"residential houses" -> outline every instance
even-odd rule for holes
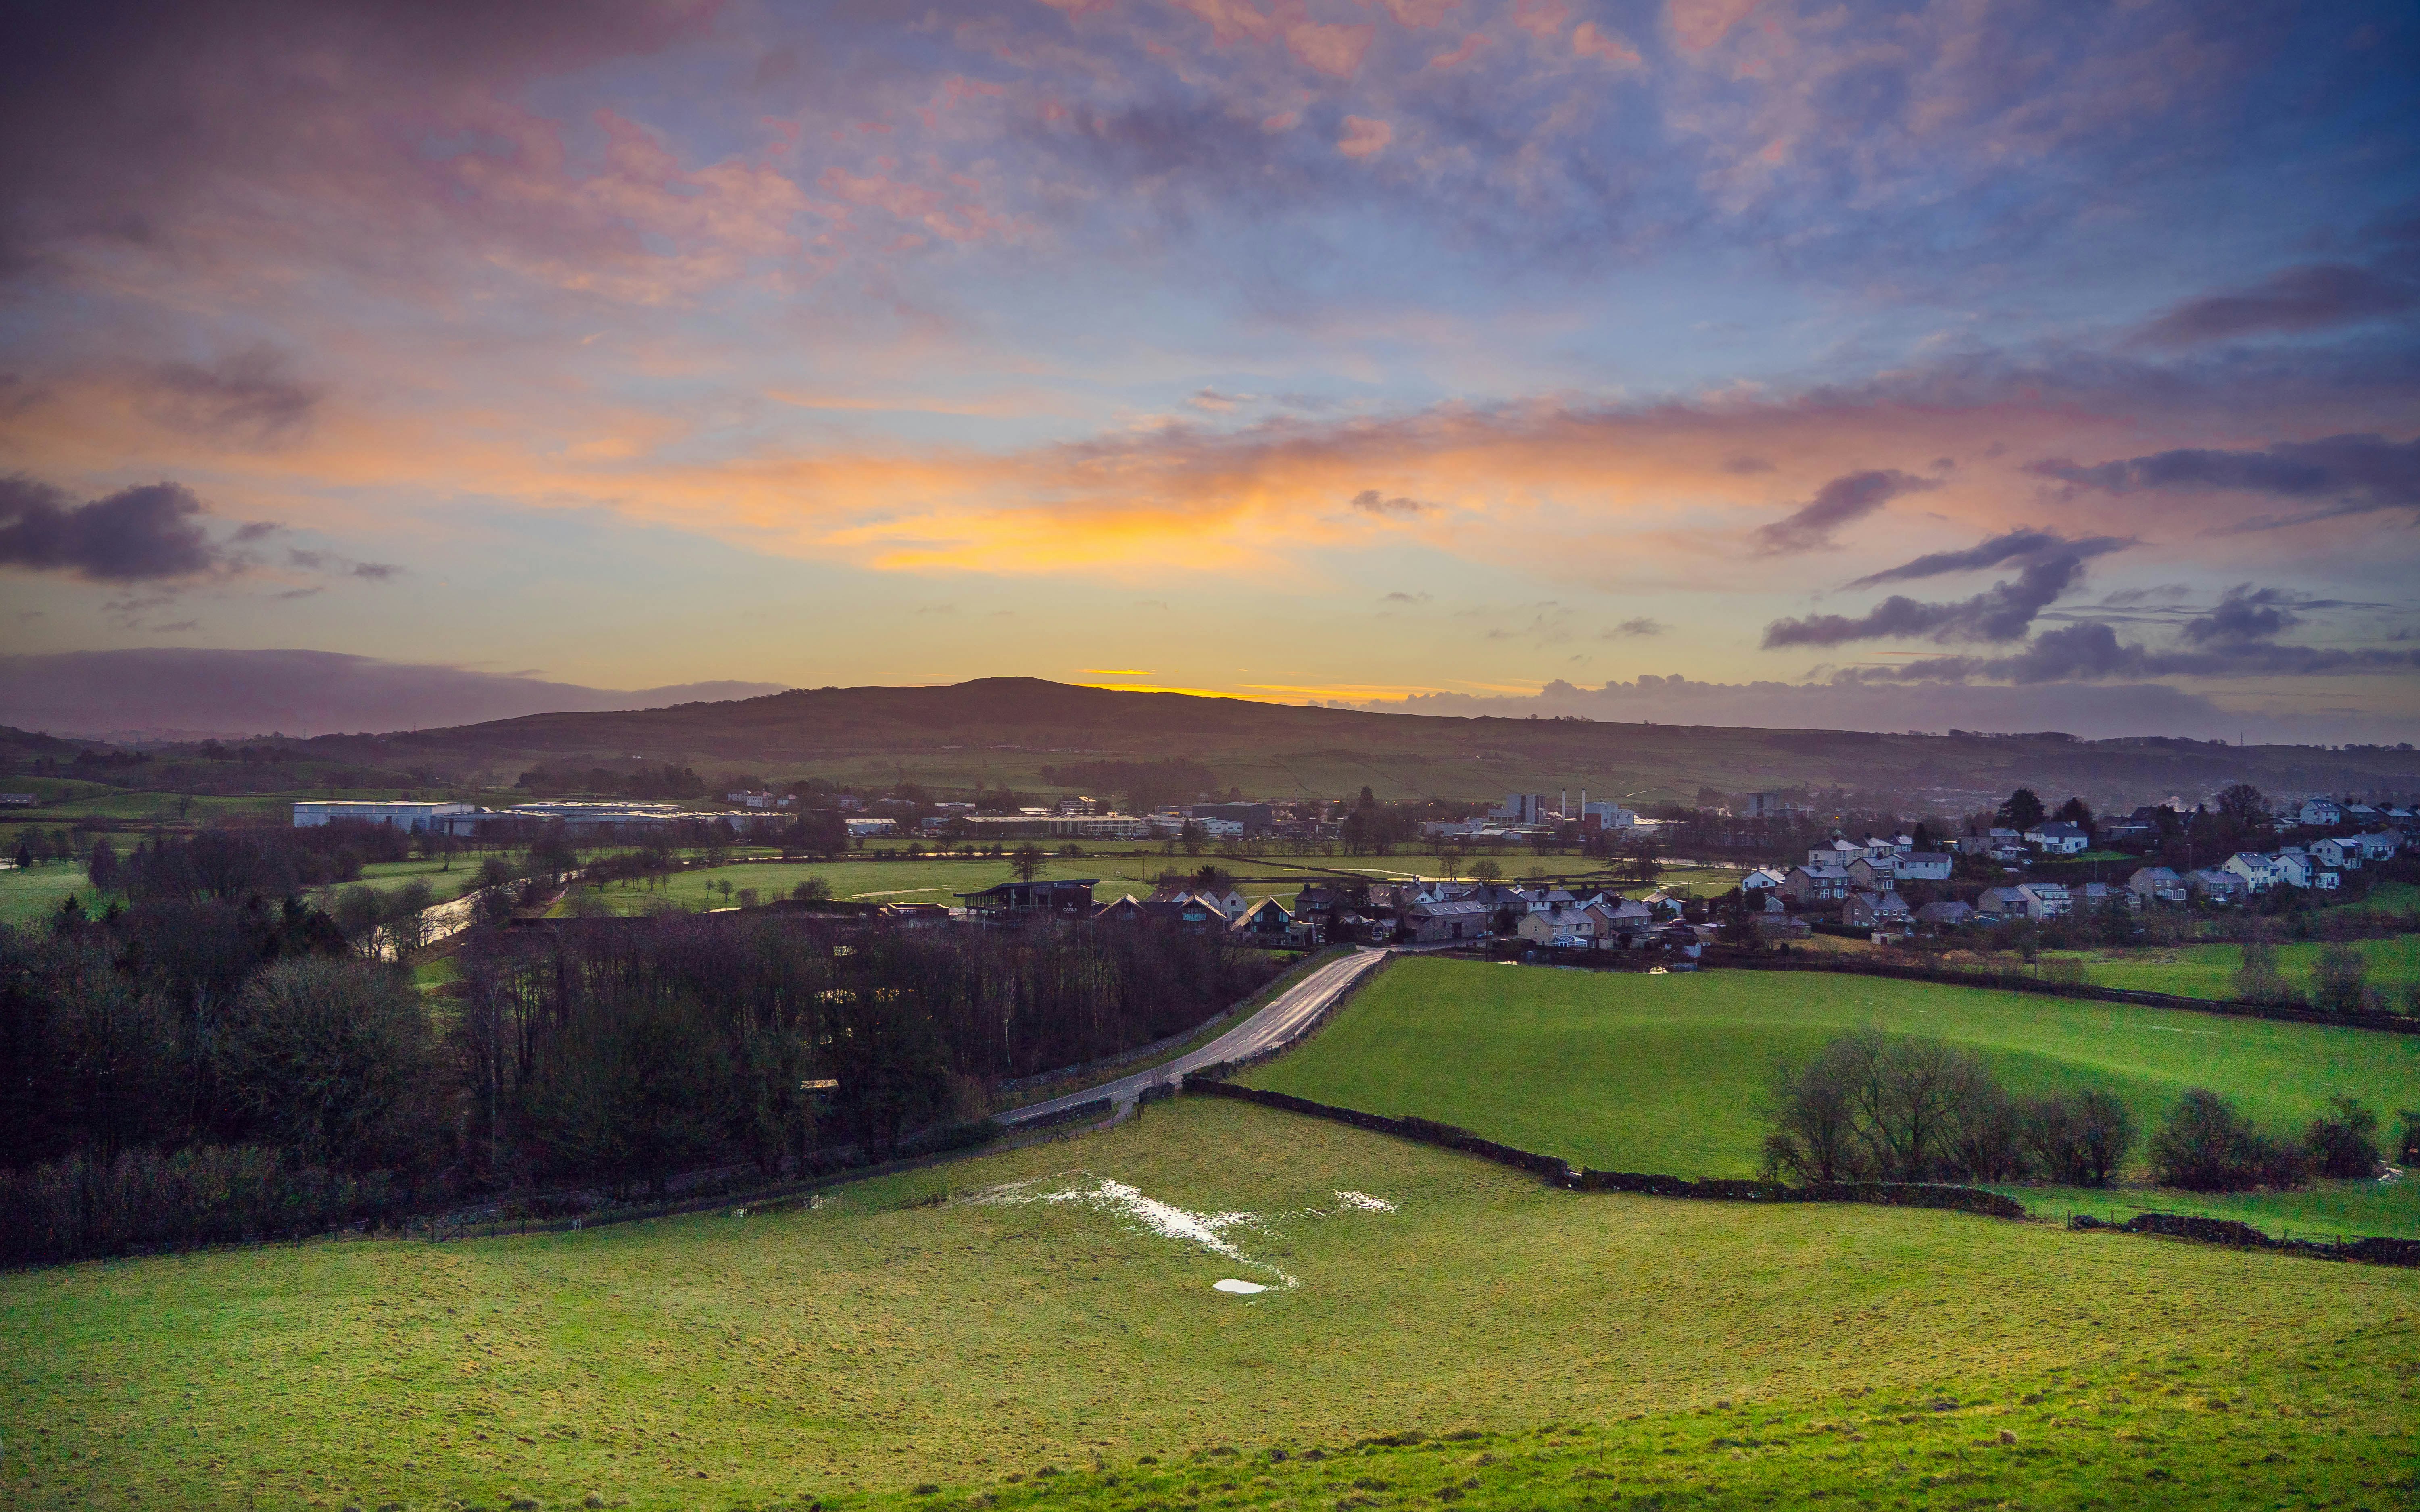
[[[2079,825],[2067,821],[2046,821],[2025,831],[2023,836],[2024,841],[2048,855],[2075,855],[2089,849],[2091,841],[2089,834]]]
[[[1849,863],[1845,866],[1854,891],[1887,891],[1895,888],[1897,878],[1896,854],[1890,854],[1881,858],[1867,854]]]
[[[2165,865],[2138,868],[2129,878],[2127,886],[2144,903],[2158,903],[2171,904],[2182,904],[2189,901],[2190,892],[2182,877]]]
[[[2248,892],[2257,894],[2276,886],[2278,880],[2273,856],[2257,853],[2240,852],[2230,856],[2219,869],[2238,877]]]
[[[1902,898],[1895,891],[1855,891],[1843,901],[1840,922],[1847,927],[1871,931],[1906,929],[1913,926],[1913,915]]]
[[[2281,854],[2274,857],[2273,873],[2278,883],[2300,889],[2336,890],[2341,887],[2341,874],[2311,854]]]
[[[1791,869],[1782,887],[1783,893],[1802,908],[1814,903],[1842,900],[1852,889],[1852,878],[1842,865],[1810,864]]]

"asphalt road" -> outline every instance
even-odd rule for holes
[[[994,1116],[1000,1123],[1014,1124],[1107,1098],[1121,1105],[1132,1103],[1146,1087],[1172,1080],[1194,1069],[1246,1057],[1284,1045],[1299,1035],[1352,983],[1388,959],[1388,950],[1364,948],[1318,968],[1237,1026],[1214,1041],[1171,1060],[1099,1086]]]

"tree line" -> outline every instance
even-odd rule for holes
[[[1103,1057],[1189,1028],[1267,981],[1277,964],[1223,939],[1091,924],[1015,932],[908,929],[799,915],[689,916],[473,930],[461,949],[461,995],[434,1016],[406,968],[379,959],[330,912],[231,878],[277,878],[277,846],[231,859],[211,845],[147,850],[131,901],[101,920],[62,911],[46,928],[0,929],[0,1264],[367,1222],[539,1183],[599,1183],[624,1196],[694,1165],[752,1164],[767,1176],[884,1156],[920,1131],[982,1116],[990,1084]]]
[[[1770,1097],[1772,1125],[1761,1149],[1763,1175],[1807,1181],[2048,1181],[2060,1185],[2106,1187],[2116,1180],[2143,1137],[2130,1104],[2112,1091],[2094,1088],[2012,1097],[1976,1054],[1934,1039],[1866,1030],[1837,1037],[1807,1061],[1777,1070]],[[2195,1088],[2183,1092],[2143,1148],[2152,1177],[2159,1185],[2205,1192],[2295,1187],[2315,1175],[2339,1179],[2370,1177],[2380,1159],[2378,1115],[2355,1100],[2337,1096],[2298,1135],[2262,1130],[2214,1091]],[[2401,1149],[2408,1157],[2420,1143],[2420,1110],[2404,1110]]]

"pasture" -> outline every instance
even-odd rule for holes
[[[18,926],[39,923],[57,912],[66,897],[76,896],[89,911],[118,896],[95,894],[82,864],[53,860],[22,869],[11,867],[0,871],[0,924]]]
[[[568,1234],[449,1242],[348,1242],[87,1265],[0,1277],[11,1389],[0,1402],[0,1501],[23,1509],[160,1506],[675,1506],[1055,1504],[1319,1506],[1451,1497],[1483,1507],[1594,1504],[1654,1494],[1667,1505],[1759,1504],[1821,1489],[1889,1504],[2273,1505],[2282,1497],[2385,1507],[2410,1497],[2420,1274],[1931,1212],[1845,1206],[1769,1208],[1561,1192],[1470,1158],[1243,1104],[1179,1099],[1120,1129],[842,1189],[817,1208],[717,1213]],[[1247,1297],[1212,1289],[1223,1278],[1269,1287]],[[1412,1433],[1433,1442],[1390,1448],[1359,1441]]]
[[[2259,1121],[2296,1134],[2337,1092],[2359,1097],[2393,1125],[2397,1109],[2420,1106],[2420,1038],[1828,973],[1719,971],[1655,976],[1412,959],[1396,962],[1304,1046],[1239,1078],[1249,1085],[1370,1112],[1429,1117],[1517,1147],[1606,1169],[1731,1177],[1754,1174],[1766,1122],[1761,1107],[1776,1063],[1808,1057],[1831,1036],[1866,1025],[1947,1040],[1978,1052],[2013,1093],[2096,1084],[2126,1097],[2147,1133],[2185,1088],[2211,1087]],[[2319,1184],[2303,1192],[2213,1199],[2136,1190],[2069,1199],[2097,1212],[2113,1204],[2218,1212],[2276,1227],[2420,1235],[2420,1180]]]
[[[2235,976],[2242,962],[2242,947],[2231,943],[2044,952],[2047,957],[2082,961],[2087,980],[2096,984],[2217,1000],[2236,997]],[[2413,991],[2420,988],[2420,935],[2408,935],[2351,942],[2369,962],[2368,983],[2398,1005],[2408,1003]],[[2282,942],[2275,947],[2278,969],[2288,984],[2307,993],[2321,944],[2312,941]]]

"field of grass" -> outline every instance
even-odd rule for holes
[[[725,1212],[570,1234],[430,1244],[365,1242],[147,1259],[0,1276],[10,1390],[0,1400],[0,1503],[21,1508],[285,1506],[705,1506],[969,1504],[1351,1506],[1433,1502],[1448,1487],[1475,1505],[1761,1505],[1820,1488],[1895,1505],[2030,1504],[2408,1505],[2420,1350],[2420,1274],[1930,1212],[1852,1207],[1764,1208],[1560,1192],[1469,1158],[1242,1104],[1180,1099],[1119,1130],[855,1186],[814,1211]],[[1195,1214],[1225,1213],[1227,1255],[1146,1228],[1108,1181]],[[1442,1442],[1373,1452],[1357,1440],[1416,1432]],[[1211,1288],[1229,1276],[1272,1287],[1247,1298]]]
[[[58,911],[63,900],[71,895],[79,897],[90,912],[98,903],[104,905],[109,898],[93,893],[82,864],[49,860],[23,870],[12,868],[0,871],[0,924],[22,925],[41,921]]]
[[[2268,1125],[2297,1133],[2337,1092],[2358,1096],[2394,1126],[2396,1109],[2420,1106],[2420,1038],[1843,975],[1723,972],[1650,976],[1415,959],[1395,962],[1303,1047],[1245,1074],[1245,1083],[1373,1113],[1427,1116],[1515,1146],[1602,1168],[1706,1177],[1752,1175],[1766,1125],[1760,1109],[1772,1069],[1783,1056],[1806,1057],[1832,1035],[1868,1024],[1941,1038],[1977,1050],[2015,1093],[2094,1084],[2124,1095],[2148,1132],[2186,1087],[2211,1087]],[[2323,1183],[2307,1191],[2220,1200],[2135,1190],[2088,1199],[2242,1216],[2275,1226],[2420,1236],[2420,1179],[2392,1183]]]
[[[365,863],[359,880],[309,889],[309,896],[323,907],[334,907],[335,893],[365,886],[382,893],[393,893],[414,879],[426,881],[431,887],[433,901],[441,903],[458,897],[474,887],[483,857],[473,853],[446,858],[416,859],[394,862]]]
[[[2234,978],[2243,957],[2241,945],[2214,944],[2164,948],[2043,952],[2047,956],[2083,961],[2088,980],[2096,984],[2212,999],[2230,999],[2236,996]],[[2420,934],[2352,942],[2369,961],[2368,983],[2399,1003],[2408,1000],[2413,988],[2420,988]],[[2276,946],[2278,968],[2289,984],[2306,991],[2321,947],[2319,942],[2287,942]]]

